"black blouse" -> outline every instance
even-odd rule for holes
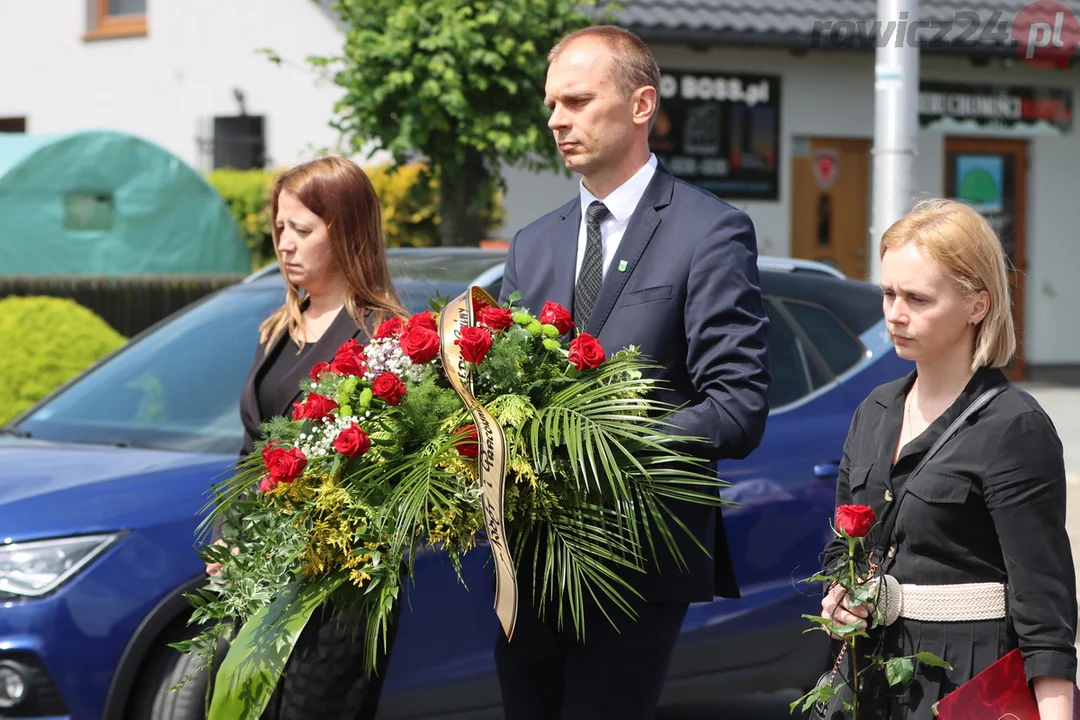
[[[307,343],[298,351],[292,340],[287,338],[280,342],[277,342],[268,357],[264,373],[256,384],[256,394],[262,420],[267,420],[284,407],[289,408],[300,386],[293,387],[288,381],[299,365],[303,365],[303,373],[305,377],[319,360],[319,354],[314,351],[317,343]]]
[[[959,430],[910,482],[894,532],[894,557],[881,568],[903,583],[940,584],[979,582],[1007,582],[1009,612],[1029,678],[1046,675],[1075,680],[1077,668],[1075,642],[1077,614],[1076,585],[1070,543],[1065,528],[1066,484],[1062,445],[1050,418],[1030,395],[1011,384]],[[977,371],[956,401],[919,436],[905,445],[896,463],[892,463],[902,423],[905,397],[915,381],[916,373],[876,388],[856,411],[845,446],[838,479],[837,504],[868,504],[880,518],[925,453],[947,427],[984,391],[1007,380],[1001,370],[985,368]],[[837,557],[847,544],[836,540],[825,549],[828,556]],[[873,532],[867,540],[872,548],[880,541]]]

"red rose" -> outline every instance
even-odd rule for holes
[[[401,318],[393,317],[381,323],[374,336],[375,339],[384,339],[398,336],[405,330],[405,323]]]
[[[317,393],[311,393],[303,406],[301,417],[316,421],[322,420],[331,415],[332,411],[338,408],[337,402],[330,398]]]
[[[301,475],[307,463],[307,457],[297,448],[290,448],[272,447],[267,453],[264,449],[264,458],[269,475],[269,479],[276,483],[291,483]]]
[[[330,366],[331,371],[347,376],[362,376],[367,372],[368,367],[363,347],[355,339],[351,339],[340,346]]]
[[[570,342],[568,357],[569,361],[575,365],[580,372],[588,369],[594,369],[600,366],[606,359],[604,351],[596,338],[586,333],[582,334]]]
[[[438,333],[433,330],[423,327],[412,327],[407,329],[400,339],[401,350],[411,359],[414,364],[422,364],[432,360],[439,354],[440,342]]]
[[[402,381],[392,372],[382,372],[374,381],[372,388],[373,395],[381,399],[389,405],[398,405],[406,393],[406,387]]]
[[[415,315],[407,322],[406,330],[412,330],[418,328],[425,328],[437,333],[438,327],[435,318],[431,313],[426,311]]]
[[[258,487],[264,494],[269,492],[275,488],[278,483],[269,477],[264,477],[260,482]]]
[[[845,504],[838,507],[836,511],[836,524],[838,529],[849,537],[856,538],[866,537],[876,520],[875,514],[871,507],[866,505]]]
[[[462,329],[460,338],[454,341],[461,349],[462,356],[466,361],[476,364],[481,362],[492,346],[492,337],[489,331],[482,328],[469,326]]]
[[[478,316],[481,311],[487,308],[491,307],[483,298],[472,298],[472,305],[474,316]]]
[[[299,421],[305,418],[305,408],[301,402],[294,402],[293,405],[292,421]]]
[[[548,324],[555,326],[561,335],[568,333],[574,326],[571,313],[565,308],[557,303],[549,301],[544,306],[538,319],[541,323]]]
[[[478,321],[482,324],[494,330],[505,330],[509,328],[513,325],[513,313],[507,308],[485,307],[476,314]]]
[[[334,449],[347,457],[354,458],[365,453],[370,449],[371,445],[370,437],[365,431],[360,429],[354,421],[349,427],[342,430],[333,442]]]
[[[331,369],[331,364],[325,361],[320,361],[314,366],[310,372],[310,376],[313,381],[318,382],[322,373]]]
[[[457,443],[457,450],[459,455],[473,459],[477,458],[478,454],[478,433],[475,425],[470,424],[459,428],[457,433],[464,433],[462,440]]]

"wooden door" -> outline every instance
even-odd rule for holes
[[[1017,352],[1012,362],[1005,370],[1007,376],[1013,381],[1026,379],[1027,370],[1024,358],[1024,278],[1027,270],[1026,249],[1026,193],[1028,158],[1026,141],[976,138],[948,137],[945,142],[945,194],[964,201],[976,208],[988,219],[1002,241],[1009,264],[1013,311],[1017,340]]]
[[[866,279],[868,271],[867,252],[868,248],[871,164],[870,157],[871,141],[867,139],[845,138],[796,138],[792,155],[791,250],[792,257],[820,261],[838,268],[848,277]]]

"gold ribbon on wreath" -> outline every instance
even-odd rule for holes
[[[504,487],[506,468],[506,442],[502,427],[472,393],[472,374],[470,365],[462,356],[460,348],[454,341],[460,338],[462,329],[474,324],[474,302],[480,301],[497,308],[498,302],[481,287],[473,286],[448,303],[441,312],[439,321],[441,342],[440,358],[450,383],[471,413],[478,437],[478,464],[482,493],[482,504],[488,541],[495,561],[495,609],[507,638],[512,637],[516,622],[518,587],[504,522]]]

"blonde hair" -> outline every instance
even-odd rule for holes
[[[1016,341],[1006,258],[1001,241],[986,218],[970,206],[957,200],[946,198],[928,198],[916,202],[911,211],[891,226],[883,235],[880,248],[881,258],[890,249],[898,248],[912,242],[940,264],[969,298],[984,290],[990,299],[988,312],[977,326],[972,367],[973,371],[983,367],[1001,367],[1009,363],[1015,352]]]
[[[272,234],[275,251],[280,262],[280,233],[276,221],[280,194],[286,190],[326,223],[333,257],[343,272],[347,291],[345,309],[357,325],[363,327],[363,312],[373,310],[375,326],[391,316],[407,317],[392,283],[382,233],[381,207],[371,181],[359,166],[342,157],[323,157],[297,166],[280,174],[274,183],[271,205]],[[286,289],[286,302],[260,325],[260,344],[273,344],[285,331],[300,348],[304,347],[302,310],[307,298],[283,273]]]

